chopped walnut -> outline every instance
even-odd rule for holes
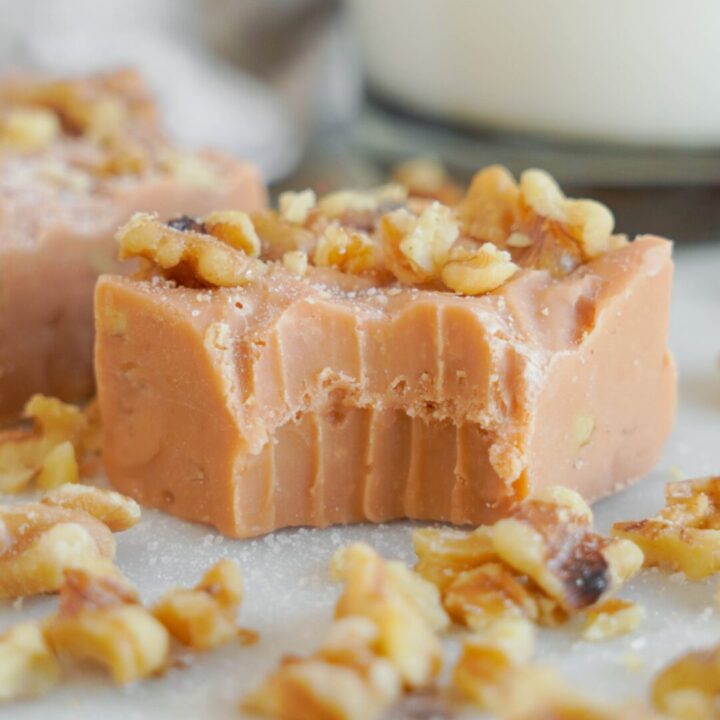
[[[379,630],[378,644],[381,654],[397,669],[406,685],[415,688],[426,686],[440,671],[442,663],[442,651],[438,640],[427,620],[430,614],[424,604],[431,601],[428,592],[419,603],[408,591],[407,578],[402,578],[398,583],[398,574],[388,570],[387,563],[367,545],[357,543],[341,550],[333,558],[334,575],[345,582],[345,588],[336,606],[335,614],[338,619],[350,616],[361,616],[370,619]],[[432,617],[439,617],[442,612],[438,602],[432,613]],[[412,583],[419,586],[422,581],[418,576]]]
[[[691,652],[675,660],[657,675],[652,685],[651,695],[654,708],[664,716],[676,720],[716,720],[720,706],[720,645],[710,649]]]
[[[613,233],[614,219],[611,212],[602,204],[589,200],[574,200],[566,198],[551,176],[541,170],[528,170],[523,173],[519,185],[504,167],[492,166],[479,172],[475,177],[465,198],[458,206],[458,215],[462,222],[463,232],[478,241],[491,242],[501,248],[508,248],[515,263],[522,267],[546,269],[557,277],[565,276],[583,262],[596,257],[618,246]]]
[[[197,153],[181,152],[165,148],[159,155],[156,163],[159,170],[170,175],[180,182],[202,189],[212,189],[217,187],[219,180],[213,166]]]
[[[448,259],[451,247],[458,237],[459,227],[451,209],[434,201],[422,210],[418,217],[403,208],[384,215],[381,219],[380,229],[386,267],[399,279],[409,283],[423,283],[439,278],[443,268]]]
[[[132,527],[140,521],[141,515],[140,506],[132,499],[117,492],[84,485],[64,485],[45,494],[41,499],[41,504],[81,510],[96,518],[106,525],[113,532],[121,532]]]
[[[205,650],[219,645],[228,641],[237,635],[236,615],[243,596],[243,585],[239,568],[235,562],[228,560],[221,560],[208,571],[198,585],[192,590],[177,589],[172,590],[162,597],[152,610],[155,617],[166,627],[170,634],[185,644],[196,650]]]
[[[443,599],[444,606],[456,622],[460,622],[474,630],[481,630],[501,619],[517,617],[535,620],[539,618],[538,604],[532,593],[517,575],[502,563],[487,563],[476,568],[460,573],[445,591]]]
[[[316,207],[321,216],[328,219],[340,219],[349,214],[356,213],[374,212],[385,207],[404,203],[407,198],[407,190],[398,184],[389,184],[372,189],[359,191],[346,190],[334,192],[324,196],[318,201]]]
[[[221,212],[212,212],[204,217],[203,224],[207,233],[221,240],[232,247],[240,250],[250,257],[259,257],[261,246],[260,241],[249,214],[241,211],[223,211]]]
[[[431,199],[439,201],[446,205],[453,205],[463,199],[464,189],[452,179],[443,165],[436,161],[426,158],[415,158],[397,165],[393,170],[393,179],[398,183],[406,187],[410,196]]]
[[[21,107],[11,109],[0,114],[0,151],[10,151],[22,153],[31,153],[48,147],[60,134],[60,125],[56,115],[48,110]]]
[[[169,650],[169,636],[164,626],[136,601],[136,597],[126,582],[119,581],[116,577],[96,576],[77,571],[68,574],[68,580],[61,590],[60,612],[46,623],[46,630],[49,641],[58,654],[78,660],[90,660],[107,668],[116,683],[125,684],[157,673],[166,666]]]
[[[507,704],[506,691],[507,678],[514,675],[518,667],[523,666],[530,660],[534,650],[534,631],[531,623],[521,619],[505,619],[499,620],[484,632],[465,641],[462,648],[460,657],[453,670],[452,681],[455,688],[481,710],[497,712]]]
[[[279,196],[278,201],[279,211],[283,218],[292,223],[302,225],[307,221],[310,211],[315,207],[317,200],[314,190],[309,189],[299,192],[284,192]]]
[[[124,259],[142,257],[154,263],[166,277],[184,284],[196,284],[213,287],[234,287],[242,285],[264,274],[266,266],[262,261],[234,248],[221,238],[214,237],[203,224],[188,218],[183,218],[164,224],[152,215],[138,213],[118,231],[117,238],[120,244],[119,258]]]
[[[413,543],[418,559],[415,571],[443,591],[463,572],[497,559],[497,555],[492,544],[491,531],[490,527],[481,527],[471,532],[449,529],[423,528],[413,532]]]
[[[588,610],[583,635],[584,639],[594,641],[609,639],[632,632],[640,625],[646,615],[643,607],[632,602],[620,599],[612,598]]]
[[[635,542],[644,552],[646,566],[661,566],[671,570],[683,572],[690,580],[700,580],[720,571],[720,476],[670,483],[666,487],[666,506],[655,518],[637,521],[615,523],[612,530],[613,535]]]
[[[307,272],[308,262],[308,257],[306,253],[299,250],[288,251],[283,254],[283,266],[290,272],[296,275],[303,276]]]
[[[27,403],[23,414],[32,422],[32,428],[9,430],[0,433],[0,492],[20,492],[26,488],[39,472],[44,488],[64,481],[73,482],[78,478],[74,464],[76,452],[82,456],[93,451],[90,445],[91,435],[95,432],[88,415],[79,408],[56,399],[36,394]],[[72,455],[66,443],[71,443],[73,451]]]
[[[70,441],[64,441],[55,446],[45,457],[37,478],[38,487],[45,490],[55,488],[67,483],[79,483],[79,470],[74,447]]]
[[[34,622],[28,622],[16,626],[0,635],[0,703],[27,697],[34,697],[45,694],[58,682],[60,671],[58,662],[47,643],[41,626]]]
[[[360,231],[349,230],[335,224],[329,224],[315,246],[313,258],[315,265],[319,267],[334,267],[348,273],[358,273],[374,269],[377,263],[377,246],[366,234]]]
[[[590,511],[579,496],[564,489],[558,502],[558,492],[539,495],[524,502],[508,517],[497,522],[493,527],[492,539],[495,550],[502,560],[518,572],[528,575],[552,598],[568,611],[583,609],[600,601],[641,568],[643,557],[639,548],[630,541],[606,538],[592,531]]]
[[[111,531],[104,523],[82,510],[35,503],[0,508],[0,598],[20,597],[56,591],[61,587],[66,569],[109,563],[115,553],[115,542]]]
[[[441,273],[442,280],[451,290],[466,295],[477,295],[492,291],[503,285],[506,281],[516,273],[519,268],[513,261],[510,254],[491,243],[485,243],[476,250],[468,250],[464,248],[456,248],[451,252],[447,262],[443,267]]]

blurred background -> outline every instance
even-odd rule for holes
[[[440,159],[460,181],[482,165],[501,161],[515,171],[540,165],[555,175],[570,195],[597,197],[613,207],[622,232],[657,232],[684,241],[720,236],[720,100],[716,77],[720,62],[720,4],[711,0],[542,0],[152,0],[0,0],[0,61],[3,70],[31,67],[63,72],[85,72],[124,65],[136,66],[147,76],[173,135],[185,145],[215,145],[257,162],[274,189],[311,185],[320,191],[339,186],[364,186],[383,182],[394,163],[417,155]]]

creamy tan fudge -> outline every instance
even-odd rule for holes
[[[103,275],[96,290],[96,362],[108,477],[117,488],[147,504],[189,519],[209,523],[230,536],[253,536],[287,526],[379,521],[405,517],[475,524],[495,519],[533,491],[556,484],[574,488],[593,501],[646,474],[656,460],[673,421],[676,371],[666,345],[672,267],[670,242],[648,235],[629,241],[613,232],[612,214],[596,202],[568,200],[545,172],[526,171],[518,185],[504,169],[493,167],[478,174],[464,200],[454,208],[426,200],[405,199],[401,187],[362,193],[336,193],[317,201],[311,192],[281,196],[279,213],[221,214],[164,224],[149,216],[136,216],[119,234],[123,257],[145,257],[147,268],[133,278]]]
[[[137,74],[120,72],[76,81],[58,81],[37,77],[13,77],[0,82],[0,424],[16,417],[31,393],[40,392],[75,402],[91,394],[93,386],[92,354],[93,336],[92,294],[99,273],[119,270],[113,234],[135,211],[148,210],[168,219],[182,212],[203,213],[215,207],[257,208],[265,204],[265,192],[253,167],[212,152],[183,153],[170,146],[156,123],[154,106]]]

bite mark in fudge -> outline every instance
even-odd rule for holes
[[[480,173],[457,209],[415,197],[387,206],[387,192],[335,194],[331,201],[285,198],[285,215],[267,211],[249,214],[262,246],[256,259],[209,233],[203,242],[215,252],[220,242],[238,263],[260,262],[264,270],[229,287],[194,267],[190,281],[153,250],[140,252],[151,264],[135,279],[104,276],[96,291],[97,371],[105,434],[105,460],[111,482],[144,503],[193,520],[210,523],[231,536],[253,536],[281,527],[386,520],[403,517],[478,524],[502,517],[531,492],[556,484],[574,488],[592,501],[642,476],[655,462],[673,421],[676,373],[667,348],[667,316],[672,268],[670,242],[645,235],[628,244],[612,233],[612,215],[592,204],[565,199],[543,174],[517,186],[506,171],[492,167]],[[517,268],[505,278],[496,275],[492,291],[481,282],[489,268],[478,262],[479,279],[467,294],[453,291],[443,280],[443,271],[457,255],[474,258],[490,249]],[[373,262],[348,263],[357,246],[340,240],[333,253],[315,252],[328,237],[328,227],[359,237],[373,248]],[[144,217],[119,233],[123,244],[141,223],[149,237],[171,237],[180,246],[196,233]],[[286,268],[286,253],[306,255],[303,274]],[[507,242],[523,230],[528,243]],[[388,223],[397,233],[388,246]],[[547,194],[534,197],[538,184]]]
[[[0,363],[0,425],[17,418],[30,395],[38,392],[77,402],[93,392],[92,346],[93,342],[92,293],[98,274],[123,271],[116,259],[115,231],[137,211],[152,211],[167,219],[185,213],[206,213],[220,206],[234,210],[262,208],[266,193],[254,167],[210,151],[180,152],[163,137],[152,101],[136,73],[121,72],[75,80],[55,80],[31,75],[0,80]]]

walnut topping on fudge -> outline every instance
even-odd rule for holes
[[[248,263],[247,256],[267,262],[281,262],[293,275],[304,275],[307,264],[355,275],[366,275],[380,286],[393,282],[474,296],[497,290],[523,268],[547,269],[554,277],[567,274],[582,264],[617,246],[619,236],[612,236],[613,216],[604,206],[592,201],[567,199],[550,176],[536,169],[524,172],[518,185],[504,168],[492,167],[478,173],[466,196],[458,205],[441,203],[430,194],[408,196],[406,187],[393,184],[363,191],[337,191],[318,199],[312,190],[282,193],[278,210],[252,213],[218,212],[201,219],[182,217],[163,225],[141,214],[120,231],[121,258],[142,256],[156,264],[167,278],[191,286],[195,284],[224,287],[244,284],[263,273],[261,263]]]

